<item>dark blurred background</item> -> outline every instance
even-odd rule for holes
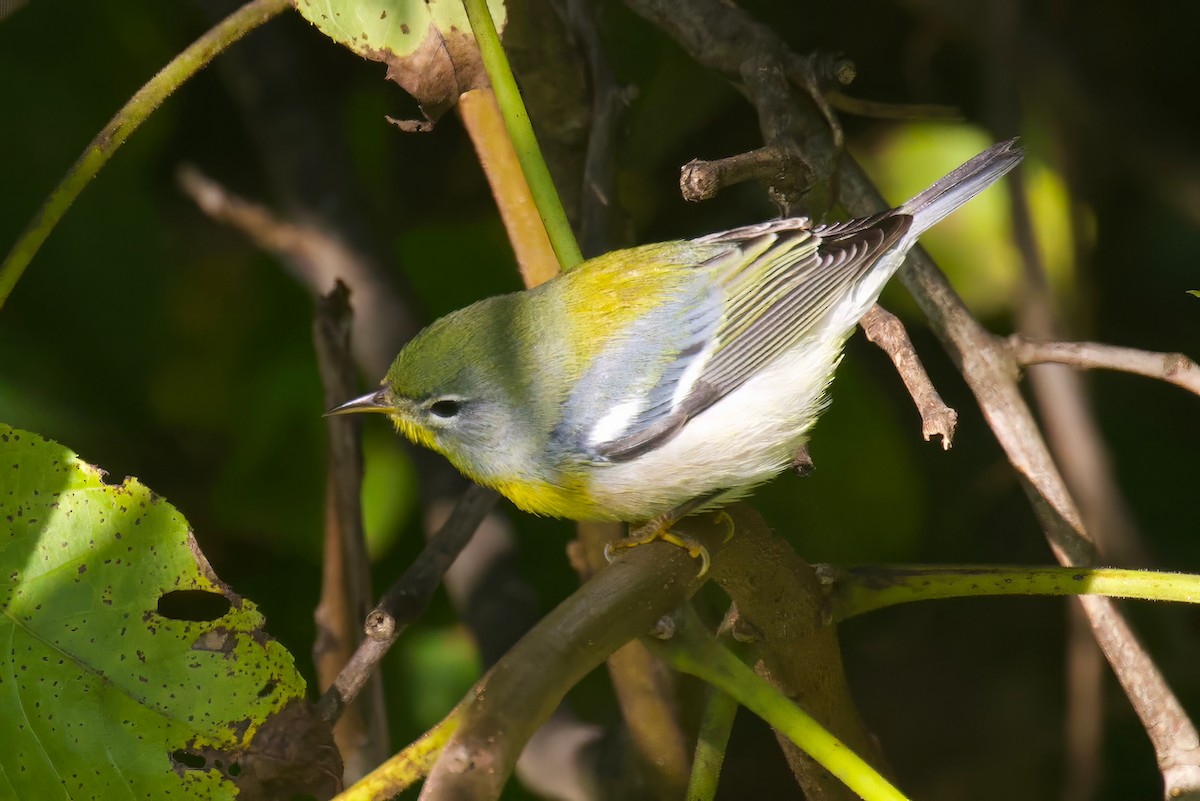
[[[386,255],[392,277],[426,319],[520,283],[488,189],[460,123],[449,113],[430,134],[404,134],[383,118],[417,116],[414,101],[383,79],[384,67],[359,60],[291,13],[239,45],[236,66],[220,59],[169,100],[111,161],[55,230],[0,314],[0,419],[61,441],[115,476],[135,475],[182,510],[219,575],[266,611],[269,630],[292,650],[307,677],[319,580],[325,461],[321,394],[310,335],[311,293],[240,234],[209,220],[177,187],[176,169],[190,162],[235,192],[273,207],[284,206],[244,95],[230,90],[255,63],[255,37],[270,34],[307,65],[300,90],[320,109],[347,158],[332,164],[353,188],[359,223]],[[1150,2],[1135,14],[1123,3],[914,0],[816,5],[761,1],[742,4],[799,50],[842,50],[858,65],[849,94],[874,100],[957,105],[970,123],[904,123],[843,116],[850,151],[865,162],[890,200],[902,200],[1001,135],[1020,132],[1029,148],[1026,173],[1039,241],[1064,325],[1072,338],[1200,354],[1200,246],[1200,125],[1194,112],[1196,6]],[[961,420],[952,451],[921,440],[919,418],[885,355],[855,336],[833,387],[834,403],[814,432],[812,478],[785,475],[757,494],[755,503],[810,562],[1052,562],[1023,494],[963,383],[899,285],[883,301],[903,317],[933,379]],[[851,621],[843,629],[847,666],[863,712],[908,792],[923,799],[1049,799],[1064,795],[1064,600],[996,599],[908,605]],[[6,251],[68,165],[136,88],[211,24],[214,4],[133,0],[117,3],[33,0],[0,21],[0,248]],[[705,233],[774,215],[762,188],[748,184],[698,206],[679,199],[678,169],[692,158],[718,158],[761,145],[755,113],[726,80],[695,65],[665,36],[619,4],[600,5],[601,28],[617,79],[638,89],[618,131],[618,198],[634,242]],[[1085,379],[1136,527],[1143,566],[1200,572],[1195,500],[1200,468],[1200,400],[1175,388],[1123,374],[1089,374]],[[470,685],[480,666],[473,642],[441,596],[387,662],[394,740],[400,746],[438,720]],[[992,192],[924,240],[972,309],[996,332],[1010,332],[1023,293],[1004,195]],[[422,545],[414,466],[381,419],[364,426],[368,469],[364,495],[377,587],[390,582]],[[1200,613],[1191,608],[1129,603],[1126,611],[1187,709],[1200,715]],[[1119,689],[1106,673],[1101,799],[1160,798],[1152,750]],[[521,571],[547,610],[577,585],[563,552],[573,527],[508,510],[519,534]],[[726,770],[728,798],[797,796],[764,731],[743,714]],[[616,714],[601,676],[585,683],[575,700],[586,714],[606,723]]]

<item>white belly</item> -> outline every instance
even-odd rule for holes
[[[737,389],[686,423],[682,430],[663,445],[631,460],[596,467],[588,487],[599,506],[611,512],[614,520],[643,521],[693,499],[721,492],[720,503],[731,502],[788,467],[823,407],[825,391],[841,353],[842,339],[800,347],[778,358]]]

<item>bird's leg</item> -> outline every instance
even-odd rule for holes
[[[698,577],[706,575],[712,562],[707,549],[698,539],[671,530],[677,522],[717,497],[721,493],[714,493],[699,498],[693,499],[653,518],[645,524],[630,532],[629,536],[621,540],[610,543],[605,547],[605,556],[610,562],[620,552],[639,545],[643,545],[658,540],[670,543],[686,550],[689,555],[700,560],[701,566]],[[715,517],[727,526],[726,543],[732,536],[735,529],[732,519],[725,511],[718,511]]]

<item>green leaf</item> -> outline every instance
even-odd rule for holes
[[[292,0],[298,11],[327,36],[365,58],[387,64],[387,78],[397,83],[417,99],[429,120],[433,121],[454,104],[463,92],[488,85],[488,79],[461,0]],[[489,10],[498,31],[503,31],[507,18],[504,0],[488,0]]]
[[[207,798],[258,797],[281,763],[315,762],[309,737],[328,742],[328,730],[316,724],[303,701],[305,687],[289,652],[263,632],[259,610],[218,581],[180,513],[133,478],[118,485],[104,483],[104,474],[62,446],[42,437],[0,424],[0,673],[0,798]]]
[[[1190,294],[1197,297],[1200,297],[1200,290],[1188,290],[1188,294]]]

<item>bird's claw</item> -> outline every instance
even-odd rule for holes
[[[685,550],[690,556],[699,560],[701,564],[697,578],[706,576],[712,563],[707,549],[698,539],[676,533],[666,526],[658,525],[650,525],[636,531],[626,538],[606,544],[604,554],[607,561],[612,562],[620,552],[658,540],[672,544]],[[726,513],[722,513],[729,526],[729,534],[725,541],[732,535],[733,527],[731,519]]]

